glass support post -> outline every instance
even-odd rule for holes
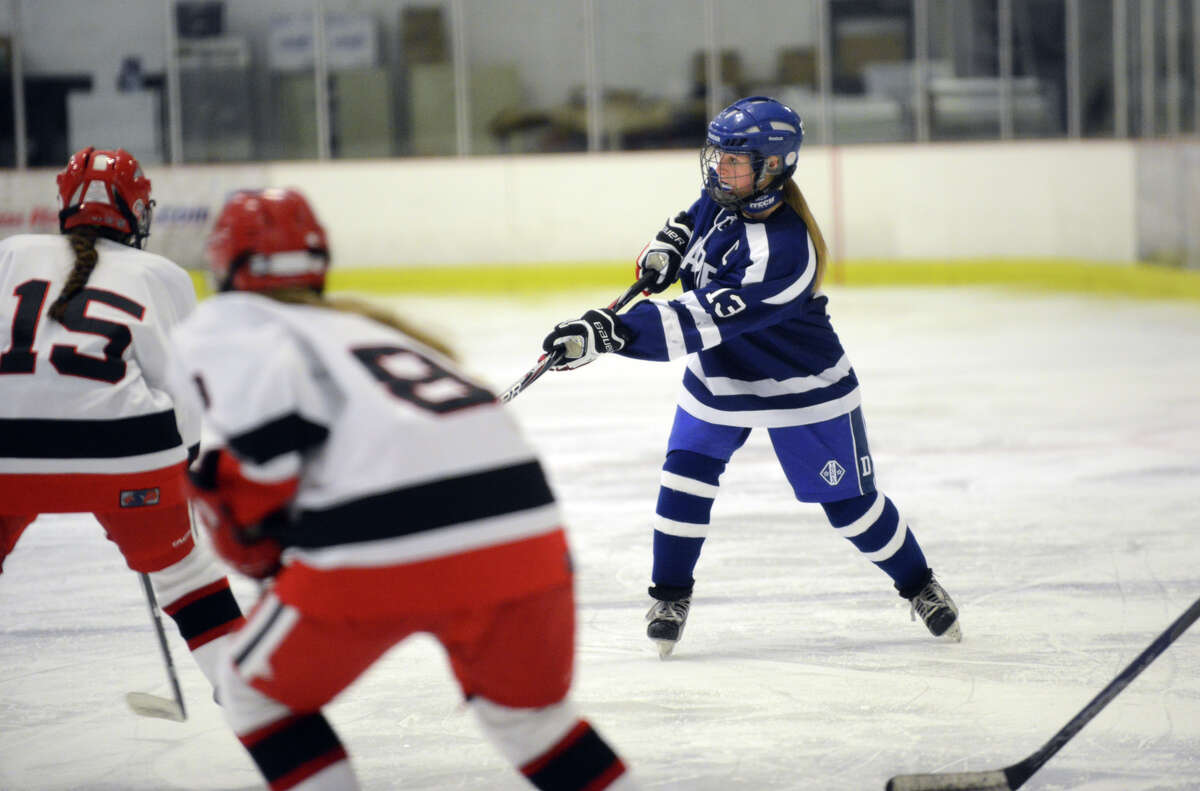
[[[1011,140],[1014,136],[1013,79],[1013,25],[1012,0],[998,0],[997,15],[999,75],[999,91],[1000,105],[999,110],[1000,136],[1001,140]]]
[[[450,0],[451,47],[453,67],[455,125],[455,149],[458,156],[468,156],[471,152],[471,109],[469,97],[469,69],[466,42],[466,20],[463,0]]]
[[[181,88],[178,37],[176,26],[176,0],[165,0],[166,10],[166,80],[167,122],[166,136],[170,150],[169,162],[173,165],[182,164],[184,160],[182,122]]]
[[[1182,95],[1182,81],[1180,35],[1180,11],[1179,0],[1165,0],[1165,14],[1166,78],[1167,104],[1166,131],[1169,136],[1176,137],[1180,134],[1180,115]]]
[[[1156,75],[1155,62],[1156,57],[1155,36],[1155,2],[1151,0],[1140,0],[1140,45],[1141,65],[1140,69],[1141,83],[1141,137],[1148,139],[1154,136],[1156,125],[1156,102],[1155,79]]]
[[[1067,134],[1070,139],[1079,139],[1082,133],[1081,66],[1082,59],[1080,27],[1081,23],[1080,10],[1080,0],[1066,0],[1065,9],[1066,43],[1066,90]]]
[[[587,151],[593,152],[601,150],[605,143],[602,133],[604,118],[600,80],[597,56],[597,14],[595,0],[583,0],[585,87]]]
[[[17,170],[24,170],[28,167],[27,128],[26,110],[24,93],[23,52],[23,30],[21,10],[23,0],[10,0],[9,4],[12,11],[13,27],[11,56],[12,60],[12,87],[14,107],[14,163]]]
[[[329,81],[325,29],[325,8],[323,0],[314,0],[313,17],[314,85],[318,160],[327,160],[331,158],[331,134],[329,95],[328,89]]]
[[[929,70],[929,23],[928,0],[913,0],[914,47],[915,55],[912,74],[913,102],[915,121],[915,134],[917,142],[927,142],[930,138],[930,117],[927,85]]]
[[[834,144],[834,120],[832,99],[833,95],[833,86],[832,81],[833,71],[831,45],[832,41],[831,29],[830,0],[815,0],[817,13],[818,57],[818,79],[821,111],[820,142],[829,145]]]

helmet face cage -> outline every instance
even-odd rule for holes
[[[323,290],[328,266],[328,251],[325,233],[305,199],[298,191],[287,189],[268,189],[260,191],[244,191],[236,194],[228,201],[215,222],[207,246],[211,279],[215,290],[270,291],[288,288],[309,288],[319,292]]]
[[[732,104],[716,116],[709,125],[706,142],[701,150],[700,161],[703,185],[711,198],[721,206],[732,209],[751,209],[756,211],[769,208],[779,202],[779,195],[773,195],[794,172],[803,136],[803,124],[798,115],[789,107],[768,97],[748,97]],[[723,154],[741,154],[749,156],[753,177],[753,187],[739,195],[732,186],[722,181],[718,168]]]
[[[57,177],[60,208],[60,231],[64,233],[74,228],[90,226],[109,230],[108,235],[124,243],[140,248],[149,235],[154,203],[150,198],[151,182],[144,174],[138,161],[124,149],[100,150],[88,147],[75,153]]]

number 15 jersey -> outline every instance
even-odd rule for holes
[[[71,272],[75,257],[67,236],[23,234],[0,241],[0,475],[127,474],[162,469],[185,462],[188,448],[199,441],[200,405],[189,391],[175,391],[168,381],[168,332],[195,307],[194,289],[188,273],[166,258],[101,238],[96,241],[98,261],[84,289],[69,301],[62,322],[49,317],[48,312]],[[75,494],[68,484],[59,493],[64,504]],[[84,510],[80,501],[67,510]]]

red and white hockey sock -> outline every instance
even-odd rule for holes
[[[272,791],[348,791],[359,787],[350,767],[345,749],[328,722],[320,712],[295,715],[239,736]]]
[[[626,768],[620,759],[611,748],[586,721],[581,720],[566,735],[542,755],[520,767],[521,771],[534,786],[542,791],[598,791],[611,788],[614,782],[625,774]]]
[[[243,614],[231,590],[228,579],[212,557],[199,546],[181,561],[149,575],[163,611],[174,620],[201,670],[215,687],[219,660],[224,637],[239,628],[244,622]]]
[[[614,791],[636,788],[624,764],[612,749],[587,722],[579,718],[570,703],[565,701],[543,708],[511,708],[476,696],[472,701],[472,707],[488,737],[534,786],[542,791]]]

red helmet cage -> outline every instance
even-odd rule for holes
[[[140,247],[142,242],[149,234],[153,203],[150,198],[151,182],[144,174],[138,161],[124,149],[98,150],[88,147],[75,153],[57,177],[60,206],[60,230],[64,233],[79,226],[93,226],[110,229],[126,236],[126,241]]]
[[[219,290],[268,291],[286,288],[310,288],[323,291],[328,264],[328,248],[325,232],[304,197],[294,189],[267,189],[237,193],[226,203],[216,221],[208,239],[207,252],[214,283]]]

